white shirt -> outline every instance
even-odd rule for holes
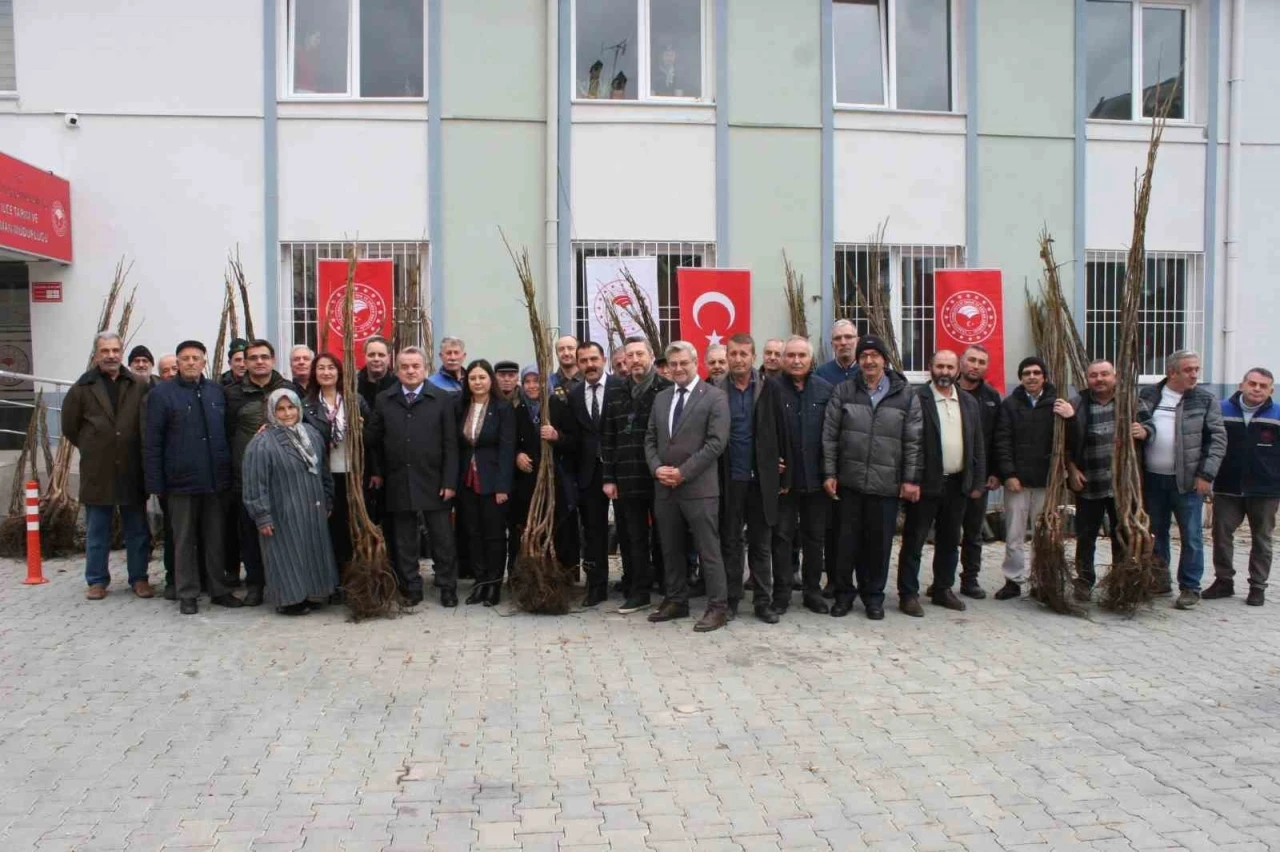
[[[964,450],[962,416],[956,389],[953,385],[951,396],[943,396],[935,386],[932,391],[938,414],[943,471],[944,475],[952,475],[962,472],[964,468]]]
[[[1152,415],[1152,424],[1153,434],[1147,444],[1145,455],[1145,468],[1153,473],[1164,475],[1176,475],[1176,426],[1177,410],[1183,397],[1183,393],[1170,390],[1167,386],[1162,391],[1161,399]]]
[[[674,389],[674,395],[668,419],[668,431],[669,437],[674,431],[674,419],[676,406],[681,398],[680,390],[680,386],[676,385]],[[698,384],[700,379],[696,374],[687,386],[685,386],[684,403],[684,407],[686,410],[691,400],[692,392]],[[682,418],[684,414],[683,408],[681,414]]]
[[[406,396],[411,393],[415,394],[415,398],[421,395],[425,382],[415,387],[411,388],[407,386],[402,385],[402,393],[406,395]]]
[[[597,406],[596,413],[603,414],[604,407],[604,382],[601,381],[594,384],[586,381],[585,396],[585,400],[587,412],[589,416],[593,413],[593,397]]]

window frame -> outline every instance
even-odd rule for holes
[[[1193,123],[1195,53],[1195,18],[1196,4],[1191,0],[1087,0],[1087,2],[1107,2],[1119,5],[1128,2],[1130,6],[1130,57],[1131,63],[1130,88],[1130,115],[1129,119],[1097,118],[1086,115],[1086,121],[1110,124],[1132,124],[1151,123],[1155,118],[1142,115],[1144,89],[1142,75],[1143,19],[1142,12],[1147,9],[1164,9],[1180,11],[1184,14],[1182,88],[1183,114],[1180,118],[1169,117],[1166,122],[1177,125],[1188,125]]]
[[[925,302],[908,304],[904,297],[904,286],[907,282],[903,264],[931,259],[935,263],[930,275],[942,269],[967,268],[967,252],[965,246],[941,243],[933,244],[885,244],[881,247],[887,259],[888,277],[886,284],[888,289],[890,315],[901,355],[905,361],[911,356],[906,347],[905,327],[909,323],[935,323],[934,339],[925,339],[921,360],[925,363],[924,369],[905,369],[904,374],[912,383],[926,382],[930,376],[927,365],[936,345],[936,327],[935,304]],[[838,285],[850,255],[860,253],[869,254],[874,248],[873,244],[865,242],[836,243],[834,260]],[[836,309],[843,314],[846,310],[862,335],[866,328],[866,319],[854,303],[842,301]],[[916,279],[911,282],[913,289],[923,290],[923,279]]]
[[[9,24],[10,38],[13,48],[14,76],[14,83],[13,88],[0,87],[0,100],[13,100],[18,98],[17,61],[18,53],[16,20],[17,16],[16,3],[10,2],[10,20]]]
[[[959,69],[957,51],[959,32],[955,0],[947,0],[948,66],[948,89],[949,107],[945,110],[933,110],[898,107],[896,27],[897,10],[895,5],[902,0],[877,0],[879,9],[881,54],[881,67],[883,104],[844,102],[839,99],[837,58],[839,47],[832,32],[832,92],[835,109],[912,113],[935,115],[958,114],[959,90],[957,77]],[[843,0],[829,0],[833,5]]]
[[[382,103],[421,103],[427,100],[429,89],[429,42],[428,33],[430,24],[426,0],[422,0],[423,6],[423,62],[422,75],[423,96],[368,96],[352,93],[359,85],[361,51],[360,42],[360,13],[362,0],[346,0],[348,15],[348,38],[346,88],[345,93],[314,93],[296,92],[294,87],[296,34],[295,6],[298,0],[281,0],[284,17],[284,45],[286,60],[283,67],[284,91],[281,100],[304,102],[349,102],[364,101]]]
[[[637,60],[637,97],[616,100],[607,97],[589,98],[578,94],[578,48],[577,11],[580,0],[573,0],[570,10],[571,92],[570,100],[572,104],[596,104],[607,103],[615,105],[657,104],[670,106],[693,105],[715,105],[714,80],[712,3],[708,0],[698,0],[701,8],[699,13],[701,64],[700,75],[702,95],[696,97],[684,97],[652,95],[652,69],[650,17],[651,0],[633,0],[637,7],[637,39],[640,50]]]

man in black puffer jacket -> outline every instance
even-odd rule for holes
[[[1043,510],[1052,450],[1054,415],[1069,419],[1075,414],[1069,403],[1059,397],[1047,374],[1047,367],[1042,359],[1032,356],[1022,360],[1018,369],[1020,385],[1002,402],[997,421],[995,437],[995,471],[1005,486],[1006,553],[1002,568],[1006,578],[1005,586],[994,595],[999,601],[1018,598],[1029,574],[1025,540],[1028,529]]]
[[[901,498],[913,502],[919,499],[922,452],[922,412],[920,400],[901,373],[888,368],[886,346],[877,338],[867,335],[856,347],[861,372],[837,386],[827,405],[823,431],[823,460],[824,490],[838,502],[840,536],[839,555],[835,565],[827,567],[836,584],[836,599],[830,614],[838,618],[850,613],[855,593],[853,578],[856,569],[857,593],[861,596],[868,618],[878,621],[884,617],[883,602],[891,549]]]

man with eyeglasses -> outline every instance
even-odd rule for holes
[[[995,437],[995,469],[1004,486],[1004,512],[1006,524],[1006,553],[1002,568],[1007,582],[994,596],[998,601],[1019,598],[1029,575],[1029,564],[1026,553],[1026,537],[1028,529],[1043,510],[1053,448],[1054,416],[1071,420],[1075,411],[1068,402],[1058,397],[1055,387],[1050,383],[1045,362],[1037,356],[1023,358],[1018,368],[1020,385],[1002,402],[998,416]]]

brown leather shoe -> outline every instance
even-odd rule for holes
[[[708,607],[700,619],[694,624],[694,632],[710,632],[726,626],[729,620],[729,614],[727,608],[719,607]]]
[[[91,600],[103,600],[107,595],[107,590],[106,586],[99,584],[89,585],[85,595],[86,599]]]
[[[920,618],[924,616],[924,611],[918,596],[914,595],[900,599],[899,608],[901,612],[910,616]]]
[[[966,604],[958,598],[952,590],[948,589],[940,594],[936,594],[931,597],[931,604],[956,611],[966,611]]]
[[[155,595],[154,589],[146,579],[133,584],[132,588],[136,597],[143,599],[152,599]]]
[[[647,618],[648,622],[658,623],[689,617],[690,613],[689,607],[687,603],[680,603],[668,600],[664,600],[657,610],[650,614]]]

